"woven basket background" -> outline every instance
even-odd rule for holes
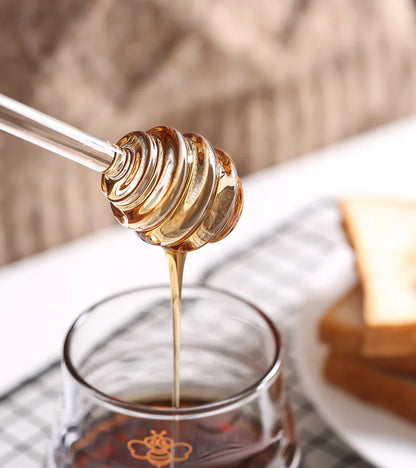
[[[2,92],[105,139],[116,141],[126,132],[164,124],[204,134],[217,146],[226,149],[237,163],[240,173],[245,174],[280,162],[378,125],[413,113],[416,108],[416,5],[411,0],[256,0],[184,0],[177,2],[166,0],[19,0],[2,0],[0,11],[0,83]],[[100,192],[99,175],[4,134],[0,134],[0,265],[97,230],[113,222],[108,206]]]

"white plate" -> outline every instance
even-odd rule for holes
[[[385,411],[376,407],[365,403],[327,384],[322,377],[322,367],[326,352],[325,347],[318,342],[316,333],[318,319],[337,295],[338,297],[352,282],[351,265],[346,266],[345,261],[333,263],[327,271],[316,279],[307,307],[300,315],[296,325],[295,342],[295,361],[304,391],[313,403],[316,409],[331,428],[348,444],[367,461],[381,468],[416,468],[416,427]],[[334,286],[334,281],[342,279],[342,287]],[[333,291],[330,295],[326,291]]]

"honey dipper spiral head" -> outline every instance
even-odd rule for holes
[[[233,162],[225,152],[212,146],[204,137],[193,133],[182,134],[170,127],[155,127],[145,132],[132,132],[123,137],[117,144],[123,151],[123,155],[117,155],[112,164],[102,176],[102,190],[109,201],[114,215],[121,224],[136,231],[142,239],[149,243],[183,251],[195,250],[209,242],[215,242],[223,238],[234,228],[240,217],[243,203],[243,190]]]

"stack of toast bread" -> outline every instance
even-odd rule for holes
[[[406,419],[416,423],[416,204],[396,201],[350,198],[339,202],[346,235],[355,253],[359,282],[331,307],[321,318],[318,331],[320,340],[330,347],[324,370],[324,375],[327,381],[365,401],[373,403]]]

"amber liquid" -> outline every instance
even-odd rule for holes
[[[65,461],[58,462],[58,468],[102,468],[106,467],[131,468],[160,468],[173,466],[188,468],[279,468],[277,453],[282,450],[280,438],[268,438],[267,444],[261,442],[261,427],[258,421],[238,412],[181,421],[177,434],[173,435],[171,421],[140,419],[112,413],[86,425],[83,438],[78,439],[71,447],[70,452]],[[190,407],[208,402],[190,398],[184,398],[180,407]],[[145,403],[154,407],[170,407],[170,398]],[[154,433],[160,437],[155,442]]]
[[[181,298],[183,274],[184,267],[186,256],[186,252],[182,252],[170,249],[166,249],[165,251],[169,269],[171,296],[172,323],[173,325],[173,373],[172,406],[176,408],[180,407],[180,333],[181,311]]]

